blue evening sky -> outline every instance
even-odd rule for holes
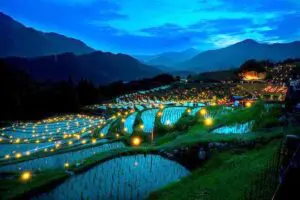
[[[262,42],[274,43],[279,42],[288,42],[300,39],[300,0],[0,0],[0,11],[4,12],[27,26],[46,32],[55,32],[79,39],[96,49],[106,51],[119,52],[131,54],[150,54],[171,51],[178,51],[193,47],[201,50],[216,49],[250,38]]]

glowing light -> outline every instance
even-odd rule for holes
[[[133,146],[139,146],[140,145],[142,140],[141,139],[140,137],[133,137],[131,142]]]
[[[17,157],[17,159],[22,157],[22,154],[21,153],[17,153],[15,156],[16,159]]]
[[[31,154],[30,151],[27,151],[25,154],[28,156]]]
[[[161,110],[162,109],[164,108],[164,105],[161,105],[159,106]]]
[[[22,181],[26,181],[30,180],[32,176],[31,172],[25,171],[27,172],[23,172],[20,177]]]
[[[80,139],[80,135],[75,134],[74,137],[75,135],[76,139],[80,140],[78,139]]]
[[[201,109],[200,112],[201,115],[203,116],[207,114],[207,110],[205,109]]]
[[[157,114],[159,117],[162,116],[162,112],[158,112]]]
[[[251,107],[252,106],[251,102],[246,102],[246,104],[245,104],[247,108]]]
[[[170,120],[167,120],[166,123],[166,125],[170,125],[171,124]]]
[[[102,138],[106,135],[103,133],[101,133],[100,136]]]
[[[86,140],[82,140],[81,142],[82,144],[86,144]]]
[[[213,119],[209,117],[210,118],[206,118],[204,122],[206,126],[211,126],[213,123]]]
[[[94,144],[98,143],[97,142],[97,141],[94,137],[92,140],[93,145]]]
[[[140,126],[140,129],[144,129],[144,125],[142,123]]]
[[[70,168],[68,167],[70,166],[68,162],[64,164],[65,169],[66,168]]]
[[[116,136],[118,138],[121,136],[117,133]]]
[[[72,141],[68,141],[68,145],[72,145],[74,143]]]
[[[6,156],[5,154],[5,159],[10,159],[10,155],[8,153]]]
[[[266,78],[266,74],[265,72],[261,73],[259,73],[255,71],[246,71],[248,72],[241,73],[240,76],[243,76],[241,77],[245,80],[262,80]]]
[[[124,126],[124,130],[123,128],[124,132],[127,132],[128,129],[125,127]]]
[[[190,113],[191,113],[191,109],[188,109],[187,112]]]

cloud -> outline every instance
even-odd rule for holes
[[[284,38],[287,40],[291,40],[296,39],[296,36],[298,36],[298,32],[300,31],[300,27],[295,24],[295,23],[300,21],[300,12],[296,12],[296,13],[286,15],[271,22],[271,23],[275,25],[275,28],[272,29],[265,32],[265,36],[272,37],[277,36],[281,36],[279,37]]]
[[[184,28],[181,27],[177,25],[173,24],[165,24],[162,26],[156,27],[152,27],[146,28],[141,30],[141,32],[147,33],[149,35],[153,35],[158,36],[163,35],[168,36],[173,35],[177,35],[184,31]]]
[[[260,41],[272,42],[279,41],[291,41],[299,38],[300,30],[296,24],[300,19],[298,11],[300,7],[300,0],[294,0],[174,0],[38,0],[28,0],[24,1],[18,0],[0,1],[0,9],[25,24],[46,31],[53,31],[83,40],[94,48],[109,51],[128,53],[159,53],[165,51],[179,51],[185,48],[195,47],[203,50],[223,47],[245,39],[251,38]]]

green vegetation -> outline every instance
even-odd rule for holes
[[[224,107],[220,106],[212,106],[205,108],[207,111],[209,116],[213,118],[213,122],[212,126],[206,126],[204,123],[204,117],[197,113],[196,116],[192,116],[184,114],[176,124],[172,132],[170,131],[162,135],[158,133],[155,140],[155,145],[160,145],[164,144],[174,146],[187,143],[204,142],[210,142],[238,140],[238,141],[248,139],[256,139],[261,137],[265,137],[266,128],[273,128],[279,127],[269,136],[276,136],[284,133],[280,128],[283,124],[278,119],[281,114],[281,109],[277,106],[270,108],[268,112],[266,110],[263,104],[259,102],[253,105],[249,108],[240,108],[233,111],[230,110],[222,114]],[[222,126],[227,126],[244,123],[254,121],[253,132],[248,134],[214,134],[210,133],[212,129]]]
[[[121,117],[119,117],[113,122],[112,122],[111,126],[109,128],[108,132],[108,136],[114,136],[115,133],[119,133],[121,132],[123,123],[122,124]]]
[[[143,130],[141,127],[143,124],[142,117],[141,119],[142,112],[140,111],[139,110],[137,115],[133,126],[134,134],[140,134],[144,131]]]
[[[68,176],[68,174],[63,170],[46,170],[48,171],[34,173],[32,177],[28,182],[24,182],[19,178],[21,174],[15,173],[17,174],[11,174],[10,177],[3,179],[0,180],[0,195],[1,199],[25,199],[24,194],[28,195],[57,184],[65,180]]]
[[[191,113],[191,109],[189,108],[187,108],[185,112],[184,112],[179,120],[175,123],[174,128],[177,131],[185,131],[187,130],[197,122],[197,117],[190,115],[189,110]]]
[[[19,177],[20,177],[20,173],[11,174],[7,174],[7,178],[0,180],[0,193],[1,199],[7,199],[24,198],[24,195],[29,195],[33,193],[51,186],[54,186],[58,184],[68,178],[69,174],[64,170],[60,170],[48,170],[41,172],[34,172],[32,178],[27,182],[22,182]],[[99,153],[87,159],[79,166],[71,165],[68,169],[69,172],[80,173],[87,170],[96,165],[102,162],[118,157],[122,156],[158,152],[155,148],[148,147],[134,148],[125,148],[117,149],[106,152]],[[1,175],[5,174],[0,174]]]
[[[173,183],[162,189],[152,193],[148,199],[170,199],[174,200],[178,199],[218,199],[227,200],[244,199],[245,194],[256,180],[261,173],[268,170],[269,164],[279,147],[279,141],[276,140],[264,147],[237,153],[237,151],[228,151],[220,153],[216,152],[209,161],[208,161],[200,168],[196,170],[189,176],[183,179],[179,182]]]
[[[161,120],[162,114],[164,110],[164,108],[162,109],[160,109],[157,113],[154,124],[154,131],[156,135],[161,136],[167,134],[165,133],[169,133],[173,131],[174,126],[166,126],[163,124],[162,124]]]
[[[89,169],[94,166],[106,161],[117,157],[137,154],[158,153],[160,150],[169,151],[183,147],[188,147],[201,146],[206,147],[211,143],[216,142],[227,143],[230,148],[225,151],[212,149],[210,159],[204,163],[204,165],[192,172],[192,174],[179,182],[174,183],[152,194],[149,199],[242,199],[253,182],[257,181],[257,177],[268,170],[270,160],[272,159],[279,146],[279,139],[283,138],[285,134],[299,133],[300,127],[288,127],[278,120],[282,113],[281,107],[277,106],[266,109],[261,101],[248,108],[240,108],[232,111],[231,109],[227,110],[221,106],[211,106],[206,108],[209,117],[213,118],[213,123],[210,127],[204,124],[205,117],[198,112],[195,116],[189,115],[189,108],[173,126],[166,126],[161,123],[161,118],[162,109],[157,115],[155,121],[154,144],[150,145],[150,135],[143,132],[141,115],[142,111],[138,111],[134,126],[134,132],[130,135],[123,132],[124,123],[120,117],[112,124],[109,130],[110,134],[115,133],[125,133],[119,139],[129,146],[132,138],[139,135],[143,140],[141,147],[126,147],[96,154],[86,159],[78,166],[71,163],[68,169],[69,172],[80,173]],[[35,172],[31,180],[25,184],[19,180],[19,174],[13,174],[8,178],[1,179],[0,186],[0,192],[1,198],[8,199],[22,197],[33,192],[58,183],[66,179],[69,175],[63,170],[47,170],[42,172]],[[252,132],[245,134],[215,134],[211,133],[212,129],[222,126],[227,126],[249,122],[254,120],[254,126]],[[53,155],[53,153],[41,152],[12,162],[19,162],[23,159],[31,159]],[[61,153],[81,149],[77,147],[66,147],[66,149],[58,149],[55,153]],[[113,134],[111,138],[116,138]],[[109,142],[114,142],[117,140],[112,140]]]

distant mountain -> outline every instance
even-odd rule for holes
[[[163,66],[170,67],[174,65],[187,60],[191,58],[199,53],[196,49],[191,48],[181,52],[166,52],[161,54],[155,55],[145,55],[133,56],[136,58],[144,62],[145,63],[156,66]]]
[[[12,67],[26,71],[33,78],[39,81],[46,81],[48,80],[55,81],[68,80],[70,76],[76,82],[82,79],[87,79],[97,84],[106,84],[115,81],[129,81],[147,77],[151,77],[160,74],[160,70],[154,67],[143,64],[128,55],[107,53],[99,51],[83,55],[76,55],[72,53],[68,53],[57,55],[48,56],[33,58],[25,58],[11,57],[3,59],[3,60]]]
[[[146,63],[156,58],[158,55],[132,55],[132,57],[133,57],[144,63]]]
[[[198,72],[213,71],[230,69],[239,67],[243,63],[247,60],[251,59],[262,60],[281,61],[290,58],[300,58],[300,41],[289,43],[265,44],[256,42],[256,41],[248,39],[222,49],[206,51],[201,53],[187,61],[176,65],[176,69],[196,71]]]
[[[168,66],[158,65],[157,65],[153,66],[153,67],[157,68],[163,72],[163,73],[172,74],[173,76],[177,76],[186,77],[186,76],[195,74],[196,73],[192,71],[182,70],[178,70]]]
[[[14,56],[23,57],[35,57],[48,55],[55,54],[60,54],[70,52],[77,54],[84,54],[93,52],[94,50],[82,42],[78,40],[54,33],[47,33],[41,32],[31,28],[29,28],[16,21],[10,17],[0,12],[0,57]]]
[[[192,48],[181,52],[169,52],[163,53],[159,55],[155,58],[147,62],[148,64],[153,65],[159,65],[172,66],[176,64],[187,60],[190,59],[199,53],[198,51]]]

